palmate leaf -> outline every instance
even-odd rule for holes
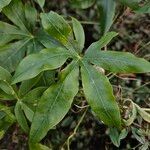
[[[41,39],[37,36],[39,31],[35,31],[35,27],[37,20],[37,13],[36,9],[27,4],[24,6],[21,1],[22,0],[12,0],[10,4],[4,8],[2,12],[3,12],[14,25],[9,24],[5,22],[0,21],[0,36],[3,38],[0,38],[0,65],[9,71],[12,72],[16,69],[16,67],[20,61],[25,55],[25,51],[27,55],[33,53],[39,52],[40,50],[44,48],[44,46],[41,41]],[[42,37],[43,41],[45,39],[43,35]],[[49,40],[49,43],[51,43],[51,40]]]
[[[108,79],[98,71],[86,62],[83,62],[82,65],[81,69],[81,73],[82,79],[83,89],[88,102],[92,109],[95,113],[98,118],[102,120],[105,124],[112,126],[114,126],[120,128],[121,126],[121,119],[119,109],[115,100],[115,98],[113,95],[113,91]]]
[[[40,53],[36,54],[32,54],[22,60],[18,67],[12,80],[12,84],[14,84],[21,81],[25,80],[30,79],[36,76],[43,71],[48,70],[52,70],[58,68],[65,63],[66,60],[70,57],[70,53],[65,48],[57,47],[59,48],[54,48],[42,50]]]
[[[49,130],[62,120],[63,118],[69,110],[73,101],[74,96],[77,94],[78,90],[78,85],[79,87],[78,81],[79,69],[77,65],[73,63],[73,64],[70,65],[63,71],[61,75],[60,80],[58,83],[51,86],[45,91],[38,104],[38,106],[32,122],[30,134],[30,142],[36,143],[38,142],[47,134],[48,130]]]

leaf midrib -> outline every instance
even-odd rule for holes
[[[58,31],[63,38],[70,44],[73,49],[73,51],[70,49],[65,45],[64,45],[69,51],[71,53],[74,55],[74,54],[77,55],[78,55],[74,49],[73,45],[72,44],[60,31],[60,30],[53,25],[53,21],[52,23],[51,20],[48,14],[47,15],[48,19],[51,24],[56,30],[57,31]]]
[[[7,58],[2,64],[5,65],[5,64],[9,59],[15,55],[17,55],[15,54],[19,52],[18,51],[28,43],[31,39],[27,39],[17,50],[15,53],[11,53],[13,54],[8,57]]]
[[[91,80],[93,84],[90,84],[93,85],[94,83],[94,86],[96,90],[96,92],[100,99],[103,106],[105,112],[110,119],[113,123],[115,125],[114,121],[112,120],[111,116],[104,105],[103,102],[102,98],[98,91],[97,87],[94,80],[90,74],[90,73],[85,64],[84,63],[83,61],[82,63],[86,70],[88,74],[91,79]]]
[[[63,53],[65,54],[58,54],[52,57],[48,57],[42,60],[40,64],[43,64],[41,63],[45,62],[45,60],[53,58],[60,56],[65,56],[65,55],[69,57],[68,53]],[[26,72],[31,68],[29,67],[33,67],[31,69],[37,65],[36,62],[34,65],[30,66],[24,70],[25,71],[21,73],[17,75],[17,77],[23,74],[24,74],[24,72]],[[67,58],[66,57],[66,59],[67,59]]]
[[[16,11],[16,6],[13,10],[13,12],[18,19],[18,21],[22,24],[24,28],[27,33],[30,33],[22,21],[22,20],[18,14],[17,12],[19,11]],[[22,28],[18,25],[16,25],[20,27],[18,28]]]
[[[67,76],[63,81],[60,87],[60,90],[59,90],[55,99],[49,109],[48,108],[46,115],[45,113],[45,117],[43,117],[43,119],[42,124],[41,122],[40,128],[37,129],[33,135],[31,139],[35,139],[34,138],[38,132],[43,126],[43,123],[47,120],[45,119],[44,118],[48,118],[46,119],[49,120],[47,113],[48,115],[50,111],[56,103],[57,101],[58,103],[57,99],[59,96],[62,90],[64,85],[64,81],[69,77],[69,73]],[[74,66],[71,71],[73,71],[76,66],[77,61],[78,62],[77,60]],[[42,99],[42,98],[41,97],[41,99]],[[34,118],[34,117],[33,116],[33,118]],[[48,123],[49,123],[50,122],[48,122]],[[45,127],[44,126],[44,128],[45,128]]]

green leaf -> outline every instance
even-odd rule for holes
[[[55,75],[56,71],[54,69],[53,71],[49,70],[47,71],[45,71],[37,76],[31,79],[23,81],[21,84],[20,88],[19,89],[19,96],[21,97],[28,93],[32,88],[41,86],[48,87],[55,82]]]
[[[70,3],[73,7],[82,9],[86,9],[90,7],[94,4],[95,0],[70,0]]]
[[[37,2],[41,8],[43,8],[45,4],[45,0],[35,0],[35,2]]]
[[[148,1],[147,1],[142,5],[144,6],[140,6],[140,4],[141,0],[131,0],[133,1],[127,0],[119,0],[122,4],[129,7],[135,11],[137,13],[150,13],[150,2]]]
[[[37,86],[41,85],[39,86],[44,86],[48,87],[52,84],[55,83],[56,79],[55,74],[56,76],[57,71],[55,70],[46,70],[48,71],[44,71],[42,75],[42,77],[38,84],[37,85]]]
[[[35,53],[34,54],[39,52],[43,49],[46,48],[42,45],[43,44],[39,42],[41,41],[38,41],[37,37],[36,37],[32,39],[26,44],[26,48],[27,54],[26,52],[27,55],[31,54]]]
[[[129,0],[119,0],[122,4],[129,7],[134,10],[138,9],[139,7],[139,2],[142,0],[131,0],[133,1]]]
[[[31,150],[36,150],[34,149],[39,150],[52,150],[46,146],[39,143],[34,144],[36,143],[29,143],[30,149]]]
[[[11,107],[3,106],[5,105],[0,104],[0,112],[1,116],[0,123],[0,132],[3,131],[5,133],[12,124],[16,121],[15,117],[12,112],[11,109],[12,111]]]
[[[46,87],[40,87],[36,88],[27,93],[21,100],[23,104],[24,103],[27,107],[29,107],[34,113],[38,104],[38,102],[41,97],[43,93],[46,89]],[[28,116],[27,114],[27,118],[30,118]]]
[[[36,35],[37,40],[41,43],[42,43],[44,47],[48,48],[61,47],[62,45],[51,37],[48,33],[42,30],[39,30]]]
[[[0,80],[1,80],[9,82],[11,81],[11,74],[5,69],[0,66]]]
[[[23,110],[26,117],[31,123],[34,115],[34,114],[33,110],[29,108],[26,104],[22,103],[21,106],[22,106],[22,110]]]
[[[14,96],[10,95],[6,93],[2,90],[0,88],[0,100],[4,101],[7,100],[7,101],[10,100],[14,100]]]
[[[93,53],[95,53],[95,51],[99,51],[108,44],[109,44],[109,43],[112,39],[118,35],[118,33],[114,32],[109,32],[107,33],[103,36],[102,36],[100,40],[91,44],[87,50],[86,52],[86,56],[89,56]]]
[[[72,44],[73,39],[73,35],[72,30],[69,24],[65,21],[63,17],[62,17],[56,13],[52,11],[49,13],[43,13],[41,14],[42,24],[45,30],[46,30],[48,34],[54,38],[66,47],[72,54],[76,54],[74,48]]]
[[[68,51],[66,49],[60,47],[58,48],[45,49],[40,52],[41,53],[36,54],[32,54],[23,59],[19,65],[12,80],[12,84],[25,80],[30,79],[36,76],[43,71],[48,70],[52,70],[58,68],[65,63],[65,62],[69,56],[70,56]]]
[[[25,37],[29,35],[23,31],[22,31],[17,27],[9,24],[5,22],[0,21],[0,36],[1,36],[0,40],[0,44],[1,46],[7,43],[13,41],[11,40],[23,39],[21,38]]]
[[[105,76],[98,71],[96,69],[85,62],[82,62],[81,72],[83,88],[84,92],[88,102],[92,109],[96,114],[99,119],[100,119],[106,124],[110,126],[114,126],[120,128],[121,126],[121,121],[119,109],[117,104],[115,100],[115,98],[113,94],[113,90],[109,81]]]
[[[13,89],[10,84],[11,83],[6,82],[8,81],[2,80],[0,82],[0,89],[1,89],[7,94],[13,96],[15,93]]]
[[[143,58],[139,58],[130,53],[126,52],[107,51],[106,51],[96,51],[93,53],[91,53],[91,55],[84,58],[86,59],[92,63],[101,67],[112,72],[117,73],[143,73],[150,72],[150,63],[144,59]]]
[[[140,14],[145,13],[150,13],[150,2],[146,2],[148,3],[144,4],[144,6],[140,7],[139,8],[135,10],[135,12]]]
[[[119,147],[120,146],[119,139],[119,133],[117,129],[113,127],[112,127],[110,128],[109,129],[109,135],[112,142],[116,147]]]
[[[84,30],[82,26],[79,21],[74,18],[72,18],[73,29],[75,37],[76,40],[79,46],[79,51],[81,52],[83,50],[85,41],[85,37]]]
[[[10,123],[13,123],[15,121],[15,116],[13,114],[11,110],[11,107],[8,107],[1,104],[0,104],[0,114],[2,114],[3,113],[3,117],[1,119],[4,119],[6,121]],[[5,114],[5,115],[4,114]],[[5,118],[6,117],[6,118]],[[5,119],[6,119],[6,120]]]
[[[27,24],[26,24],[27,22],[25,17],[24,8],[24,7],[21,1],[19,0],[12,0],[10,4],[3,9],[3,13],[17,26],[22,30],[29,34],[30,36],[30,34],[27,28]]]
[[[74,64],[69,65],[69,67],[63,71],[61,75],[60,80],[57,84],[54,84],[47,89],[44,93],[39,102],[36,111],[31,127],[30,136],[30,141],[36,143],[38,142],[47,134],[48,130],[49,130],[59,123],[62,120],[69,110],[73,101],[74,96],[77,94],[78,90],[78,80],[79,70],[77,65],[73,63]]]
[[[58,40],[63,44],[65,45],[68,41],[69,37],[72,36],[72,30],[69,24],[65,21],[63,17],[62,17],[56,13],[52,11],[49,13],[41,13],[42,24],[44,28],[49,34],[51,36],[55,38],[57,39],[55,40]]]
[[[123,129],[120,134],[119,136],[119,140],[121,140],[127,137],[128,133],[128,130],[124,129]]]
[[[1,0],[0,3],[0,13],[4,7],[8,5],[11,1],[12,0]]]
[[[0,42],[0,65],[11,72],[13,72],[20,61],[24,56],[32,53],[36,53],[40,51],[40,50],[44,48],[43,44],[40,42],[36,36],[37,34],[35,26],[37,17],[37,13],[35,8],[33,8],[29,5],[26,4],[25,7],[22,3],[21,0],[12,0],[12,2],[8,6],[3,9],[3,13],[7,16],[10,21],[14,23],[16,26],[3,22],[0,22],[0,37],[1,35]]]
[[[16,68],[16,67],[22,59],[24,57],[25,53],[25,46],[29,41],[31,39],[23,39],[23,40],[10,44],[6,46],[0,47],[0,66],[4,67],[6,69],[10,72],[13,72]]]
[[[37,19],[37,10],[29,5],[30,4],[25,4],[25,16],[27,20],[28,24],[28,26],[31,30],[32,28],[31,32],[35,27]]]
[[[112,127],[110,128],[109,129],[109,135],[112,142],[115,146],[119,147],[120,145],[121,140],[125,138],[127,136],[128,132],[126,129],[121,130],[121,132],[117,130],[119,129]]]
[[[39,75],[31,79],[23,81],[21,84],[20,88],[19,89],[19,96],[21,97],[28,93],[39,81],[41,77],[42,74],[39,74]]]
[[[101,32],[103,35],[107,33],[109,30],[113,22],[113,17],[114,19],[115,13],[116,4],[115,0],[99,0],[98,2],[97,0],[98,9],[99,7],[100,19],[100,25],[101,29],[100,27]]]
[[[29,127],[26,119],[23,111],[21,102],[18,101],[16,104],[15,109],[15,115],[18,122],[22,129],[27,133],[28,133],[29,129]]]
[[[4,136],[5,132],[6,131],[2,130],[0,132],[0,141]]]
[[[46,89],[46,87],[40,87],[36,88],[27,93],[21,100],[21,103],[22,109],[24,112],[27,119],[28,119],[31,123],[33,118],[37,105],[38,105],[38,101],[39,101],[43,93]]]
[[[138,112],[141,116],[146,122],[150,123],[150,113],[147,113],[144,109],[140,108],[136,103],[135,105],[136,107]]]
[[[1,67],[0,68],[0,89],[1,89],[6,93],[9,95],[14,95],[14,91],[10,84],[11,80],[11,75],[8,71]]]

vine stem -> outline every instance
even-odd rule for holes
[[[79,127],[85,116],[88,109],[88,108],[87,106],[79,121],[77,125],[73,131],[74,132],[70,135],[65,143],[67,144],[67,150],[70,150],[70,141],[76,134]]]

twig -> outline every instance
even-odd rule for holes
[[[86,108],[78,123],[73,132],[68,138],[66,142],[65,142],[67,145],[67,149],[70,150],[70,141],[73,137],[74,136],[75,136],[79,127],[85,116],[88,109],[88,107],[86,107]]]

